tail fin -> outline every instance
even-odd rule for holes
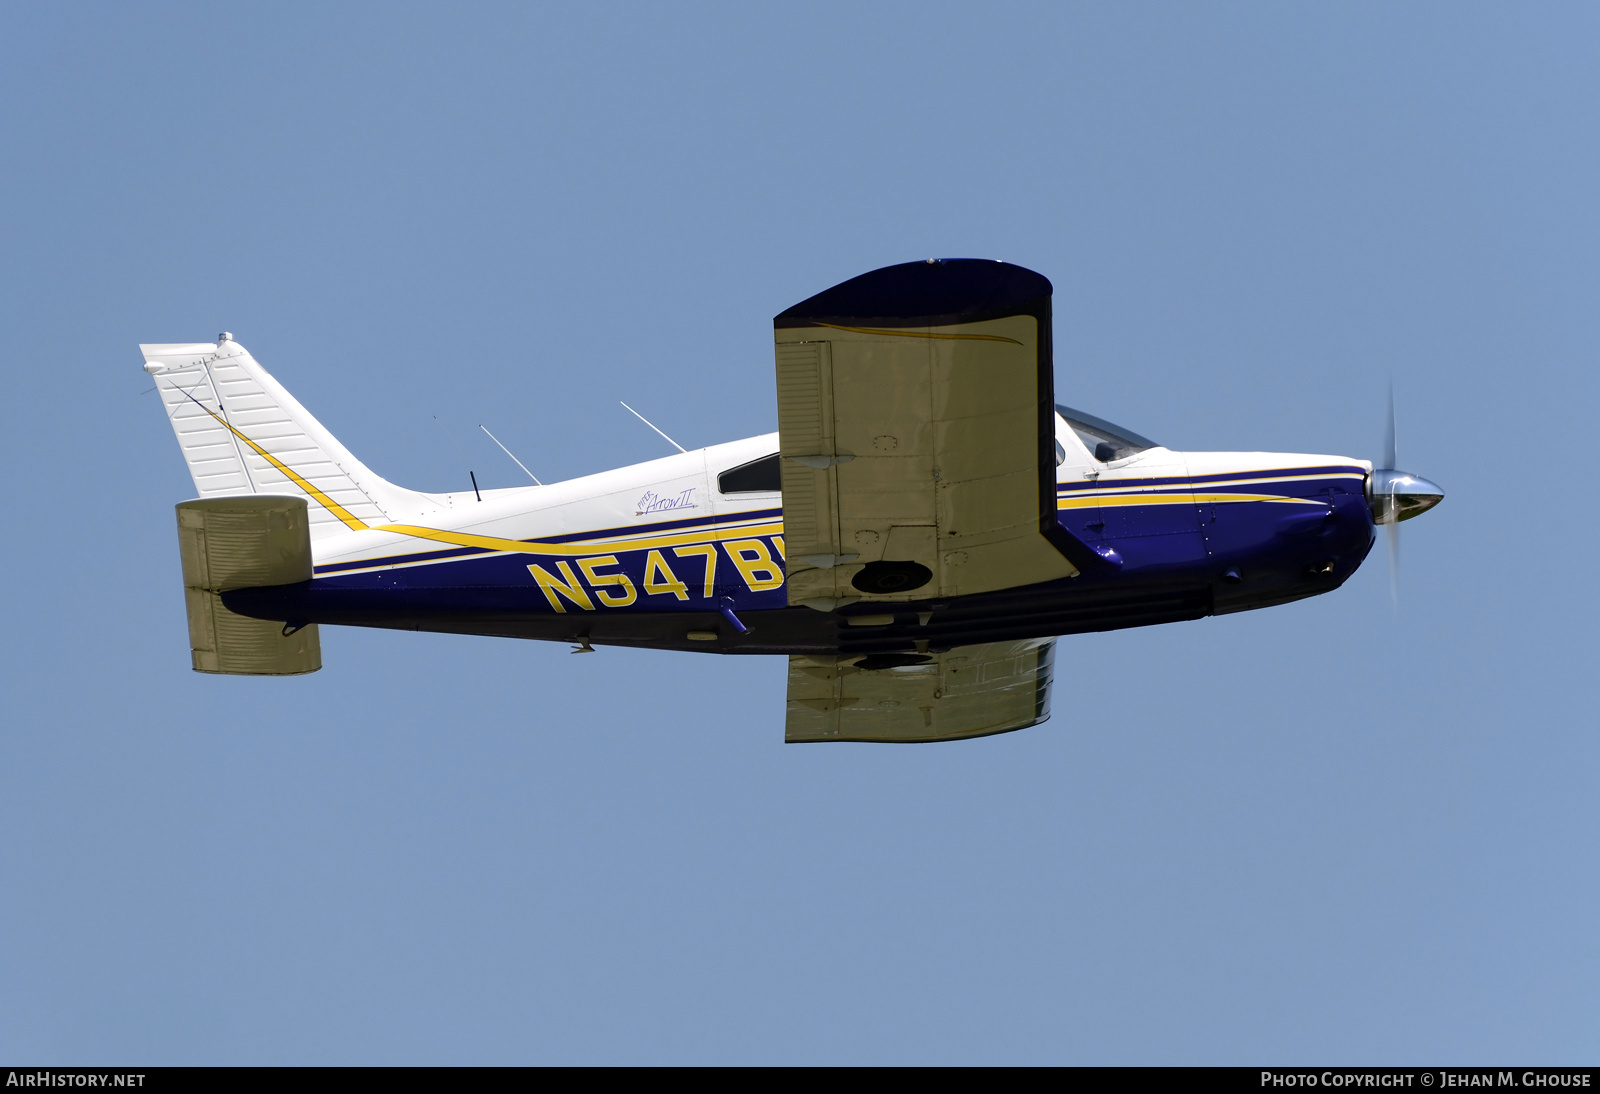
[[[216,343],[141,345],[147,371],[153,377],[201,498],[258,494],[301,496],[308,500],[311,539],[389,522],[418,508],[424,497],[388,483],[360,463],[225,331]]]

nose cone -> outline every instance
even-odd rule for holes
[[[1369,478],[1369,499],[1375,524],[1389,524],[1410,519],[1432,508],[1443,499],[1444,491],[1434,483],[1410,473],[1393,469],[1374,469]]]

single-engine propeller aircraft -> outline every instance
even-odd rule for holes
[[[226,332],[216,342],[141,346],[200,496],[176,507],[194,669],[214,674],[295,675],[320,669],[320,623],[417,630],[675,650],[789,656],[786,741],[922,742],[972,737],[1024,728],[1047,719],[1053,646],[1058,636],[1187,620],[1285,603],[1337,589],[1368,555],[1377,523],[1392,527],[1440,502],[1440,488],[1394,468],[1392,423],[1385,468],[1342,456],[1235,452],[1180,452],[1054,400],[1050,281],[1033,271],[993,260],[951,259],[893,265],[849,280],[785,310],[774,319],[779,431],[550,485],[439,494],[397,488],[359,462]]]

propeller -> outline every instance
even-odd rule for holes
[[[1392,604],[1398,606],[1398,597],[1400,557],[1399,520],[1395,510],[1393,493],[1383,496],[1384,515],[1380,522],[1384,524],[1388,553]],[[1387,414],[1382,467],[1387,472],[1398,467],[1396,430],[1393,385],[1391,381],[1388,393]]]
[[[1374,468],[1368,480],[1369,503],[1375,524],[1385,526],[1390,564],[1391,598],[1397,605],[1400,558],[1399,523],[1421,514],[1441,502],[1445,492],[1429,480],[1398,469],[1395,413],[1392,383],[1388,395],[1386,430],[1381,465]]]

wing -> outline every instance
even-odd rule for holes
[[[892,266],[857,277],[793,307],[775,318],[778,405],[789,602],[829,610],[854,600],[907,600],[978,593],[1070,577],[1078,571],[1064,552],[1073,548],[1057,521],[1049,281],[1036,273],[1000,262],[960,259]]]
[[[956,647],[939,655],[887,654],[844,657],[790,656],[785,742],[850,741],[922,743],[981,736],[1030,727],[1048,719],[1054,639],[1035,640]]]

